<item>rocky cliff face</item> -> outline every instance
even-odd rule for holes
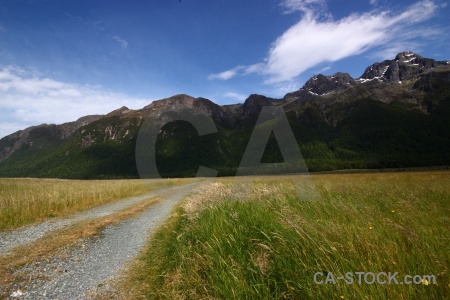
[[[402,52],[397,54],[394,60],[386,60],[380,63],[375,63],[367,68],[360,78],[356,81],[363,82],[376,79],[388,83],[399,83],[405,80],[410,80],[415,78],[424,73],[434,70],[450,69],[450,61],[437,61],[433,59],[425,58],[413,52]]]
[[[102,115],[90,115],[79,118],[77,121],[64,123],[59,125],[51,124],[42,124],[37,126],[33,126],[16,132],[1,139],[0,142],[0,162],[6,159],[22,146],[26,145],[30,147],[37,147],[42,146],[33,142],[33,136],[38,136],[43,134],[50,138],[63,141],[69,138],[78,129],[102,118]]]
[[[326,76],[321,74],[312,76],[300,90],[308,93],[312,95],[320,96],[325,95],[329,93],[337,92],[339,90],[346,89],[350,86],[356,83],[354,79],[347,73],[339,72],[330,76]]]
[[[397,100],[402,97],[405,92],[409,93],[414,87],[408,89],[400,87],[397,89],[389,86],[393,84],[400,84],[404,81],[409,81],[413,83],[417,80],[421,78],[421,75],[441,71],[450,70],[450,62],[446,60],[444,61],[437,61],[433,59],[425,58],[413,52],[401,52],[396,55],[395,59],[391,60],[386,60],[380,63],[377,62],[366,68],[365,72],[358,79],[354,79],[347,73],[343,73],[339,72],[330,76],[326,76],[321,74],[315,75],[308,80],[302,88],[295,92],[286,94],[284,98],[286,100],[295,98],[298,99],[309,100],[317,96],[328,96],[331,94],[341,94],[346,92],[362,94],[366,93],[378,100],[385,102],[389,102],[393,99]]]

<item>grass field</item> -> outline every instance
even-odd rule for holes
[[[127,298],[127,291],[148,299],[450,299],[449,269],[450,265],[450,172],[442,172],[424,172],[361,174],[325,174],[296,178],[305,182],[310,177],[309,192],[300,194],[295,190],[290,177],[255,178],[250,191],[233,186],[233,179],[221,179],[201,187],[177,209],[170,219],[152,238],[145,250],[130,270],[122,288]],[[419,284],[374,284],[358,283],[357,272],[398,272],[397,279],[401,283],[405,275],[436,275],[436,284],[430,280],[420,280]],[[354,283],[349,284],[337,279],[335,284],[316,284],[313,277],[318,272],[323,273],[316,279],[323,280],[332,273],[335,278],[352,271]]]
[[[138,180],[69,180],[47,179],[0,179],[0,230],[13,228],[49,218],[62,216],[91,208],[99,205],[118,200],[125,197],[141,194],[151,191],[153,189],[174,185],[185,181],[176,179],[170,180],[165,179],[148,181]]]

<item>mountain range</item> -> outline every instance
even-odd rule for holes
[[[48,177],[90,179],[97,178],[131,178],[138,177],[135,159],[135,147],[139,128],[147,117],[153,117],[185,108],[194,108],[207,114],[213,119],[218,129],[217,133],[199,136],[193,126],[183,121],[171,122],[164,126],[158,135],[156,156],[158,169],[162,176],[176,177],[195,176],[199,164],[217,170],[221,176],[235,174],[254,128],[262,106],[278,106],[283,107],[309,171],[321,171],[341,169],[374,169],[450,165],[450,62],[425,58],[413,52],[401,52],[393,59],[370,65],[359,78],[354,79],[349,74],[339,72],[330,76],[320,74],[312,77],[301,88],[278,99],[252,94],[241,104],[219,106],[206,98],[196,98],[182,94],[153,102],[138,111],[123,107],[104,115],[93,115],[82,117],[76,121],[58,125],[46,124],[30,127],[0,139],[0,177]],[[271,134],[261,162],[282,162],[283,158],[277,143],[276,137]]]

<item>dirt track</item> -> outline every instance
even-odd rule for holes
[[[163,223],[178,202],[180,202],[199,182],[175,187],[161,189],[142,196],[126,199],[117,203],[105,205],[52,223],[46,222],[33,227],[29,227],[0,237],[0,252],[7,256],[7,251],[14,251],[14,246],[28,244],[32,247],[33,241],[38,240],[41,236],[50,234],[58,229],[81,221],[99,218],[117,211],[140,203],[152,197],[160,196],[162,200],[135,216],[108,226],[102,230],[100,237],[80,240],[78,246],[65,249],[64,253],[45,260],[32,262],[15,271],[15,276],[30,278],[25,282],[17,282],[6,291],[10,299],[20,299],[87,299],[96,294],[96,289],[100,286],[105,290],[105,283],[113,279],[139,251],[157,227]],[[17,239],[13,247],[4,241]]]

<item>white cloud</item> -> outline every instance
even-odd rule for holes
[[[383,15],[366,15],[358,16],[354,15],[337,22],[318,22],[309,16],[304,17],[300,22],[293,26],[275,41],[269,52],[269,56],[266,68],[266,73],[270,76],[269,81],[274,82],[285,81],[295,77],[310,68],[318,64],[326,62],[332,62],[353,55],[361,53],[370,46],[380,42],[386,37],[387,33],[382,30],[383,24]]]
[[[397,51],[410,50],[412,48],[399,48],[415,44],[415,38],[430,38],[420,32],[430,32],[417,24],[429,19],[436,13],[438,7],[432,0],[423,0],[405,8],[402,12],[374,10],[366,13],[352,14],[347,17],[335,21],[330,18],[322,19],[325,2],[321,0],[286,0],[281,3],[289,12],[298,11],[304,12],[299,22],[291,27],[273,42],[264,63],[258,64],[258,72],[267,75],[266,83],[275,83],[289,81],[311,68],[320,64],[334,62],[344,58],[363,53],[371,49],[391,48]],[[240,66],[221,73],[210,75],[209,79],[219,79],[226,80],[238,75],[246,75],[247,67]]]
[[[208,77],[208,79],[213,80],[211,79],[227,80],[237,75],[239,71],[243,70],[246,67],[242,66],[237,66],[232,69],[224,71],[220,73],[214,74],[210,74]]]
[[[286,14],[287,13],[291,13],[299,11],[307,13],[311,13],[311,12],[320,10],[324,10],[326,6],[326,1],[324,0],[284,0],[281,4],[285,9]]]
[[[150,103],[150,99],[135,98],[119,93],[112,92],[104,89],[100,86],[83,85],[58,81],[43,76],[23,69],[9,66],[0,68],[0,138],[6,135],[29,126],[44,123],[54,123],[58,124],[75,120],[83,116],[93,114],[105,114],[124,105],[132,109],[142,108]]]
[[[269,76],[269,82],[277,82],[289,80],[297,76],[308,69],[318,64],[326,62],[333,62],[354,55],[359,54],[371,48],[389,43],[397,38],[399,33],[418,23],[431,17],[436,12],[436,5],[430,1],[422,1],[409,7],[402,13],[398,15],[389,11],[379,12],[373,12],[362,14],[354,14],[340,20],[320,22],[308,14],[299,22],[290,28],[280,37],[275,41],[270,50],[266,68],[266,72]],[[403,42],[410,41],[412,37],[404,37]]]
[[[264,70],[265,64],[261,63],[257,63],[252,65],[247,66],[243,66],[241,65],[220,73],[214,74],[210,74],[208,77],[209,80],[219,79],[220,80],[227,80],[240,74],[245,75],[247,75],[255,73],[262,73]]]
[[[266,66],[262,63],[257,63],[252,65],[246,66],[243,70],[243,74],[246,75],[256,73],[262,73],[264,70],[264,66]]]
[[[122,38],[118,36],[114,36],[111,38],[118,42],[121,46],[121,47],[125,49],[128,48],[128,42]]]
[[[378,4],[378,0],[370,0],[370,4],[373,5],[377,5]]]

